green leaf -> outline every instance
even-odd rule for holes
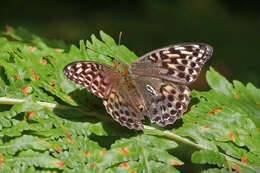
[[[59,160],[52,157],[47,153],[42,153],[34,152],[31,150],[27,150],[29,151],[23,151],[18,154],[18,156],[12,159],[7,158],[6,161],[6,163],[13,164],[15,168],[16,169],[20,167],[24,164],[28,164],[28,166],[33,166],[37,167],[41,166],[43,168],[53,168],[62,169],[62,165],[63,165],[62,161]]]
[[[117,46],[117,45],[113,38],[111,37],[107,34],[102,31],[100,31],[100,34],[101,38],[105,43],[106,44],[112,46]]]
[[[202,164],[206,164],[206,163],[210,164],[214,164],[219,166],[220,168],[224,163],[225,159],[224,156],[220,155],[220,153],[210,150],[203,150],[201,151],[197,151],[192,154],[192,162]]]
[[[206,73],[206,78],[208,82],[208,83],[213,90],[214,88],[214,90],[224,94],[228,96],[232,96],[233,87],[231,83],[230,83],[222,76],[218,73],[211,67],[209,72]]]
[[[4,145],[3,144],[0,148],[0,152],[2,153],[6,153],[12,155],[14,155],[17,151],[22,150],[35,149],[44,151],[45,150],[49,148],[49,145],[46,143],[45,143],[38,138],[36,137],[26,135],[22,135],[24,136],[16,138],[12,140],[11,140]]]

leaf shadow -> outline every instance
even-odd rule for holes
[[[101,123],[102,127],[106,134],[107,135],[97,135],[93,133],[89,136],[90,139],[97,142],[102,147],[109,149],[112,144],[117,140],[121,138],[128,138],[134,136],[136,136],[138,132],[135,130],[131,130],[127,128],[122,126],[118,123],[112,119],[112,117],[107,114],[104,106],[101,99],[98,98],[84,89],[77,89],[69,94],[72,98],[79,106],[70,106],[64,107],[59,105],[53,110],[56,115],[67,120],[75,122],[85,122],[94,124],[97,123]]]
[[[94,110],[99,110],[103,109],[104,111],[104,107],[102,103],[103,101],[103,100],[93,95],[92,93],[88,92],[85,88],[81,89],[77,88],[79,89],[77,89],[73,91],[68,94],[80,107],[84,107],[85,109]]]

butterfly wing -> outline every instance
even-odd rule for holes
[[[188,87],[184,85],[173,84],[172,82],[166,81],[161,79],[155,78],[140,77],[136,79],[138,88],[140,89],[142,94],[145,101],[146,114],[150,117],[151,122],[154,122],[163,127],[169,124],[173,124],[176,120],[180,118],[182,114],[186,111],[189,103],[189,94],[190,92]]]
[[[108,100],[104,100],[104,104],[108,113],[112,116],[113,119],[120,123],[120,125],[128,127],[130,129],[142,130],[143,129],[143,125],[141,121],[143,118],[142,114],[130,103],[128,102],[129,98],[130,97],[126,94],[128,93],[116,92],[112,92],[109,97]]]
[[[120,81],[120,74],[116,70],[111,67],[101,64],[95,62],[85,61],[78,61],[67,65],[64,69],[64,73],[68,78],[76,83],[81,85],[88,89],[88,90],[100,98],[104,99],[104,104],[108,113],[112,116],[112,118],[118,122],[123,126],[125,126],[131,129],[135,129],[140,130],[144,128],[141,121],[143,118],[142,114],[134,107],[132,103],[129,103],[129,97],[128,92],[136,88],[133,87],[131,88],[127,85],[119,85]]]
[[[169,124],[173,124],[187,109],[190,100],[189,97],[190,92],[188,87],[184,85],[194,82],[197,78],[205,62],[211,57],[213,50],[211,46],[201,43],[184,43],[182,44],[173,45],[150,52],[141,57],[131,65],[130,71],[136,83],[136,85],[142,94],[145,101],[146,113],[150,117],[151,121],[156,123],[161,126],[165,126]]]
[[[88,61],[77,61],[69,64],[64,68],[64,73],[68,78],[76,83],[81,85],[88,89],[91,92],[97,96],[103,99],[108,99],[109,96],[112,90],[115,90],[118,85],[120,74],[115,70],[111,67],[106,65],[94,62]]]
[[[130,69],[131,73],[138,76],[142,76],[153,77],[167,80],[176,83],[183,84],[187,84],[191,83],[196,80],[200,72],[202,67],[205,63],[211,56],[213,51],[212,47],[206,44],[200,43],[183,43],[179,44],[173,45],[150,52],[140,57],[137,61],[132,64]]]

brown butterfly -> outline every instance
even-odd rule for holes
[[[64,72],[67,77],[74,82],[83,86],[91,92],[104,100],[104,104],[108,113],[118,122],[123,126],[133,129],[139,130],[143,129],[142,121],[146,115],[152,121],[163,127],[169,124],[173,124],[187,109],[190,100],[189,97],[190,90],[187,86],[196,80],[200,72],[202,67],[208,59],[212,56],[213,50],[210,45],[202,43],[182,43],[155,50],[146,54],[139,58],[129,66],[116,61],[116,66],[114,67],[90,61],[77,61],[69,64],[64,68]]]

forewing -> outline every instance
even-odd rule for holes
[[[113,119],[120,123],[120,125],[128,127],[130,129],[142,130],[143,129],[143,125],[141,121],[143,118],[139,111],[132,105],[128,102],[127,103],[128,98],[127,95],[118,91],[119,92],[111,92],[110,96],[109,96],[108,100],[104,100],[104,104],[108,113],[112,116]]]
[[[119,79],[119,73],[116,71],[111,67],[99,63],[87,61],[76,61],[78,62],[73,62],[67,65],[64,69],[64,73],[68,78],[76,83],[81,85],[88,89],[91,92],[97,96],[103,99],[107,99],[111,91],[117,87]]]
[[[138,88],[140,88],[144,98],[148,117],[150,117],[151,122],[154,122],[163,127],[169,124],[173,124],[176,120],[180,118],[187,109],[190,100],[189,97],[190,92],[188,87],[184,85],[178,85],[168,81],[164,81],[160,79],[154,78],[138,78],[137,81]]]
[[[200,43],[185,43],[173,45],[150,52],[141,57],[135,62],[131,66],[130,71],[135,75],[139,76],[143,76],[154,77],[170,81],[181,84],[187,84],[191,83],[196,80],[200,72],[202,67],[205,63],[211,56],[213,51],[212,47],[206,44]]]

